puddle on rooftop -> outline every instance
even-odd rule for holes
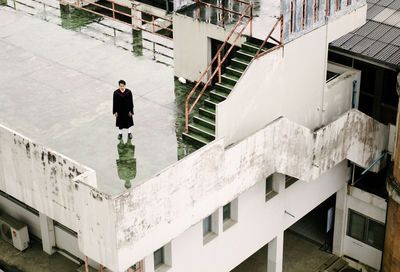
[[[182,134],[185,129],[185,99],[193,87],[192,83],[184,84],[175,79],[172,86],[167,86],[171,92],[165,95],[174,95],[173,103],[165,105],[155,103],[149,99],[142,99],[135,103],[135,108],[141,106],[142,112],[149,112],[153,109],[158,115],[152,116],[154,123],[151,127],[144,124],[149,122],[149,117],[143,114],[134,118],[137,123],[133,129],[134,139],[130,141],[126,139],[126,134],[122,142],[116,139],[117,134],[110,133],[110,127],[99,124],[99,119],[94,120],[79,128],[54,139],[48,139],[44,142],[56,150],[96,170],[98,182],[98,188],[111,195],[117,194],[128,188],[134,187],[143,182],[162,170],[195,151],[197,148],[183,141]],[[173,63],[173,59],[167,56],[169,51],[172,57],[172,49],[148,40],[144,31],[133,31],[130,27],[84,11],[63,7],[55,0],[0,0],[5,1],[7,6],[58,25],[64,28],[82,33],[132,52],[135,55],[143,55],[155,60],[169,65]],[[100,137],[103,141],[113,143],[109,145],[100,145],[96,143]],[[76,148],[70,143],[75,143],[76,139],[80,139],[80,147]],[[86,134],[97,134],[96,139],[89,137],[81,137]],[[154,47],[163,48],[163,53],[155,52]],[[198,103],[194,111],[203,103]],[[208,94],[204,94],[203,99],[207,98]],[[102,119],[102,123],[109,124]],[[165,116],[159,117],[163,112]],[[145,48],[149,46],[151,50]]]
[[[39,18],[48,22],[57,24],[63,28],[79,32],[106,43],[115,45],[118,48],[132,52],[136,56],[144,56],[155,61],[169,66],[173,66],[173,41],[160,37],[147,32],[133,29],[131,26],[79,9],[74,8],[70,6],[62,5],[56,0],[0,0],[0,4]],[[103,13],[112,12],[98,7],[89,5],[84,8]],[[118,19],[126,21],[130,18],[119,14]],[[108,2],[100,0],[96,3],[106,6]],[[149,18],[142,17],[148,21]]]

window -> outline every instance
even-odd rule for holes
[[[368,229],[367,244],[369,244],[374,247],[378,249],[383,250],[384,242],[384,234],[385,230],[384,229],[384,225],[377,222],[373,220],[369,220]]]
[[[365,228],[366,218],[356,213],[352,212],[350,212],[349,217],[349,222],[348,235],[358,240],[360,240],[362,241],[365,235]]]
[[[273,175],[270,175],[270,176],[266,178],[265,187],[265,201],[267,201],[271,199],[278,194],[277,190],[277,186],[278,185],[274,184]]]
[[[219,213],[220,209],[219,209],[213,213],[205,218],[204,218],[202,223],[203,233],[203,244],[206,244],[212,240],[216,237],[217,237],[219,230]]]
[[[207,217],[203,220],[203,235],[205,235],[211,232],[212,226],[212,217],[211,215]]]
[[[167,271],[172,267],[172,260],[171,247],[171,243],[168,243],[153,253],[154,261],[154,269],[156,272]],[[134,265],[138,268],[143,266],[140,262],[139,265]]]
[[[156,268],[163,264],[164,264],[164,249],[163,247],[154,252],[154,267]]]
[[[370,218],[360,214],[350,209],[349,210],[349,217],[348,222],[347,235],[362,242],[378,249],[382,251],[384,242],[384,224],[378,222]]]
[[[231,203],[229,203],[224,206],[223,207],[223,222],[225,222],[230,219],[231,219]]]
[[[298,179],[291,176],[285,175],[285,188],[287,188],[293,184],[297,181],[298,181]]]
[[[238,199],[236,199],[222,207],[223,225],[223,231],[225,231],[236,223],[238,218]]]

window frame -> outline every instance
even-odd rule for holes
[[[354,239],[374,248],[382,252],[383,252],[384,246],[384,242],[383,240],[381,244],[382,248],[379,247],[374,244],[369,242],[368,239],[370,221],[382,226],[383,228],[383,232],[385,232],[385,226],[386,224],[379,221],[363,214],[350,208],[348,208],[347,224],[346,235]],[[364,232],[362,240],[359,239],[350,235],[350,223],[351,213],[357,214],[357,215],[362,217],[365,219],[364,228]]]

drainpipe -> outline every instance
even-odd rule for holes
[[[356,98],[357,90],[356,92],[357,88],[357,80],[354,80],[353,83],[353,93],[352,104],[352,108],[355,108],[356,104]]]
[[[363,175],[371,168],[379,161],[383,158],[386,153],[386,151],[384,151],[376,160],[361,173],[361,175]]]

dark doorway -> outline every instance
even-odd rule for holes
[[[333,238],[334,221],[335,211],[336,197],[336,193],[330,197],[315,208],[297,222],[289,229],[319,245],[320,249],[331,252],[332,248]]]

